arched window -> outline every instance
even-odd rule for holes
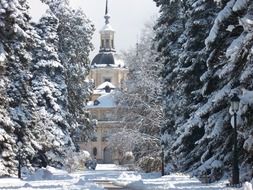
[[[97,148],[95,146],[93,149],[93,156],[97,156]]]
[[[112,39],[111,41],[111,45],[114,50],[114,40]]]
[[[105,48],[104,40],[102,40],[102,48]]]
[[[106,45],[105,43],[106,48],[110,48],[110,44],[109,39],[106,39]]]

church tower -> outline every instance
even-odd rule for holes
[[[87,150],[92,157],[96,158],[99,163],[119,163],[120,157],[119,150],[114,149],[109,146],[108,140],[113,133],[119,131],[119,129],[124,127],[122,121],[122,116],[119,115],[117,102],[115,96],[117,92],[121,90],[122,84],[127,76],[128,70],[124,63],[124,62],[116,52],[114,44],[115,31],[113,29],[110,24],[110,16],[108,10],[108,0],[106,0],[105,14],[104,16],[105,20],[105,24],[100,31],[100,46],[98,54],[94,58],[91,63],[91,67],[90,71],[89,78],[94,81],[95,88],[94,88],[92,96],[91,101],[87,102],[86,109],[91,113],[92,119],[96,120],[95,132],[95,137],[86,143],[80,143],[79,145],[82,150]]]
[[[101,40],[100,45],[100,51],[98,52],[117,52],[115,51],[114,42],[114,36],[115,32],[112,28],[109,21],[110,17],[110,15],[108,13],[108,0],[106,2],[105,14],[104,19],[105,17],[105,25],[100,32],[100,36]]]
[[[122,82],[126,77],[128,70],[125,65],[124,62],[116,52],[114,44],[115,42],[114,38],[115,36],[115,31],[112,27],[110,23],[110,18],[108,6],[108,0],[106,0],[105,14],[104,17],[105,21],[105,25],[103,27],[100,31],[100,47],[99,52],[94,58],[91,63],[91,71],[89,77],[89,78],[94,80],[95,86],[96,87],[105,82],[109,82],[113,84],[116,88],[120,88],[122,84]]]

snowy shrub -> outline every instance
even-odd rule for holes
[[[64,164],[64,168],[69,172],[73,172],[78,170],[79,169],[84,168],[85,164],[86,161],[90,159],[90,154],[86,151],[80,151],[82,152],[77,152],[70,154],[72,153],[68,154],[72,156],[68,156],[65,160]]]
[[[122,164],[133,164],[134,162],[134,157],[133,152],[126,152],[123,156],[122,160],[119,162]]]
[[[137,166],[139,166],[142,170],[146,172],[161,171],[161,164],[162,166],[161,160],[160,158],[154,157],[145,156],[145,157],[140,158],[137,162]]]

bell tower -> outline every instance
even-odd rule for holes
[[[115,32],[111,26],[109,21],[110,17],[109,13],[108,12],[108,0],[106,0],[105,14],[104,19],[105,17],[105,24],[103,28],[101,29],[100,33],[100,37],[101,41],[100,44],[100,48],[99,52],[117,52],[115,51],[114,40],[114,36]]]

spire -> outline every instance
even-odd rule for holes
[[[100,32],[101,45],[100,46],[100,52],[115,52],[114,43],[114,34],[115,32],[111,26],[109,21],[110,17],[109,13],[108,12],[108,0],[106,0],[105,13],[105,17],[104,15],[105,20],[105,24],[101,31]]]
[[[105,17],[105,23],[108,24],[109,24],[109,21],[110,17],[108,13],[108,0],[106,0],[106,4],[105,13],[104,19]]]
[[[109,14],[108,13],[108,0],[106,0],[106,4],[105,15]]]

